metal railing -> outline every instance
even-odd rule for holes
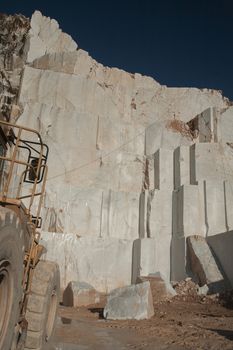
[[[44,195],[48,169],[46,164],[48,155],[48,147],[43,143],[40,135],[36,130],[22,126],[16,125],[0,120],[0,133],[2,144],[3,153],[0,157],[0,163],[2,160],[3,166],[3,171],[0,183],[1,187],[0,196],[0,201],[1,205],[13,205],[23,209],[25,213],[28,227],[30,234],[28,245],[25,249],[24,266],[24,271],[22,283],[23,293],[21,304],[20,317],[19,324],[23,332],[25,317],[26,309],[33,275],[33,271],[43,251],[43,247],[39,244],[40,234],[37,230],[41,221],[40,215]],[[32,206],[35,210],[35,215],[32,215]],[[19,180],[17,186],[15,180],[18,176]],[[35,198],[39,199],[35,204]],[[25,191],[24,183],[27,187]],[[25,201],[29,201],[26,206]]]
[[[7,136],[8,148],[4,155],[0,155],[0,161],[4,161],[4,174],[2,174],[0,195],[1,197],[0,201],[3,203],[11,202],[15,200],[20,202],[27,199],[30,201],[26,207],[27,214],[29,215],[31,224],[37,227],[40,220],[40,214],[43,200],[48,169],[47,166],[48,147],[42,141],[40,134],[36,130],[22,126],[12,124],[0,120],[0,126],[5,132]],[[32,208],[35,203],[35,198],[38,197],[37,208],[34,216],[31,214]],[[19,178],[18,184],[16,184],[15,175]],[[27,186],[23,187],[26,182]],[[9,165],[6,170],[7,164]]]

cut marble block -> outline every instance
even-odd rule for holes
[[[165,231],[164,235],[161,231],[161,236],[155,239],[156,243],[156,247],[155,254],[156,260],[155,271],[158,271],[164,276],[165,280],[170,281],[171,267],[171,242],[172,238],[171,235],[167,235]]]
[[[206,232],[205,216],[204,199],[203,186],[189,185],[183,185],[177,190],[173,192],[173,236],[178,237],[186,237],[197,234],[205,236]]]
[[[155,182],[155,188],[160,190],[165,189],[171,189],[171,191],[174,187],[173,170],[173,151],[168,149],[163,149],[161,148],[156,152],[154,156]]]
[[[133,246],[133,251],[132,272],[132,284],[136,283],[137,277],[142,276],[147,276],[152,273],[156,272],[156,240],[152,238],[144,238],[142,239],[138,239],[134,241]]]
[[[223,180],[227,179],[231,180],[232,174],[233,158],[233,154],[232,150],[230,146],[217,143],[197,143],[192,145],[190,149],[191,180],[191,184],[196,184],[201,181],[206,180]]]
[[[226,215],[227,211],[226,202],[226,195],[224,181],[218,180],[220,181],[213,181],[207,180],[209,181],[204,181],[204,186],[205,208],[206,218],[207,236],[213,235],[227,231],[227,219]]]
[[[160,271],[168,280],[170,277],[170,250],[172,231],[172,191],[168,190],[155,190],[153,191],[147,191],[141,195],[140,216],[140,237],[148,237],[148,241],[146,240],[144,241],[149,243],[151,238],[154,240],[155,244],[153,251],[155,251],[155,267],[156,271]],[[151,253],[152,257],[154,253]]]
[[[187,276],[187,270],[186,272],[187,266],[186,256],[187,252],[186,241],[186,237],[173,237],[171,243],[171,281],[179,281],[184,280]]]
[[[224,291],[226,286],[225,282],[219,262],[216,261],[216,259],[205,238],[200,236],[191,236],[187,238],[187,242],[190,261],[190,265],[193,273],[198,279],[200,286],[207,284],[211,293],[219,293]]]
[[[233,136],[232,132],[233,124],[233,106],[229,106],[231,107],[224,109],[220,111],[218,121],[218,141],[224,144],[233,142]]]
[[[232,252],[233,242],[233,231],[229,231],[229,232],[222,233],[214,236],[207,237],[207,241],[221,265],[222,268],[231,286],[232,289],[233,286],[233,268],[232,270],[233,262],[233,256]]]
[[[233,230],[233,182],[231,181],[224,181],[223,185],[224,187],[225,202],[226,214],[226,227],[227,231],[232,230]]]
[[[218,141],[217,132],[217,111],[215,107],[211,107],[201,113],[198,117],[199,130],[199,134],[198,136],[199,142],[216,142]]]
[[[147,281],[134,285],[128,286],[121,288],[115,290],[111,292],[107,299],[107,303],[104,309],[104,317],[107,319],[120,320],[131,319],[135,319],[139,320],[151,318],[154,314],[154,309],[150,283]]]
[[[190,121],[189,120],[188,124],[194,135],[195,140],[201,143],[204,142],[218,142],[217,127],[217,122],[218,112],[217,108],[213,107],[212,107],[205,110]]]
[[[80,238],[73,234],[50,233],[42,232],[41,244],[48,250],[43,256],[44,259],[54,261],[59,264],[61,276],[61,288],[65,289],[67,285],[70,281],[84,281],[92,285],[98,292],[108,293],[114,289],[131,284],[132,266],[132,253],[133,241],[113,238],[108,238],[86,237]]]
[[[177,148],[176,148],[174,152],[174,188],[177,189],[181,186],[190,184],[190,148],[187,146],[181,146]]]
[[[218,153],[219,145],[217,144],[203,143],[205,144],[193,144],[190,148],[190,168],[191,184],[196,184],[200,181],[205,180],[210,177],[217,177],[219,170],[219,163],[217,163],[216,154]]]
[[[93,286],[85,282],[75,281],[71,281],[66,288],[63,294],[63,304],[64,306],[73,307],[78,307],[91,305],[96,304],[100,302],[100,295],[93,287]]]
[[[148,208],[147,221],[148,219],[147,228],[147,233],[148,237],[157,238],[161,240],[163,239],[164,234],[171,236],[172,232],[172,191],[168,189],[164,189],[162,190],[158,190],[150,191],[150,195],[148,198]]]

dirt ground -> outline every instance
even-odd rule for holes
[[[233,312],[232,303],[224,296],[221,301],[217,297],[195,296],[189,295],[179,295],[169,300],[158,302],[154,302],[155,314],[150,320],[137,321],[133,320],[123,321],[116,321],[104,320],[102,317],[104,303],[87,308],[69,308],[61,306],[59,310],[59,320],[56,330],[54,346],[48,350],[66,350],[83,350],[87,349],[94,350],[113,350],[117,349],[154,350],[221,350],[233,350]]]

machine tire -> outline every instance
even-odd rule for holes
[[[23,263],[24,257],[23,232],[17,215],[11,210],[3,207],[1,207],[0,212],[0,349],[10,349],[13,339],[16,325],[19,319],[20,307],[20,302],[22,298]]]
[[[49,343],[52,338],[54,332],[60,289],[60,278],[58,265],[56,263],[47,261],[39,261],[35,268],[33,275],[30,294],[29,295],[26,314],[26,319],[28,322],[28,329],[26,339],[25,349],[35,349],[39,350],[43,349],[46,344]]]

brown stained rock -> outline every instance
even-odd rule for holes
[[[153,299],[154,303],[155,303],[169,299],[176,295],[176,291],[174,290],[169,282],[164,279],[160,273],[155,273],[157,274],[152,274],[148,276],[144,277],[138,277],[136,283],[142,283],[148,281],[149,281],[151,289]]]

